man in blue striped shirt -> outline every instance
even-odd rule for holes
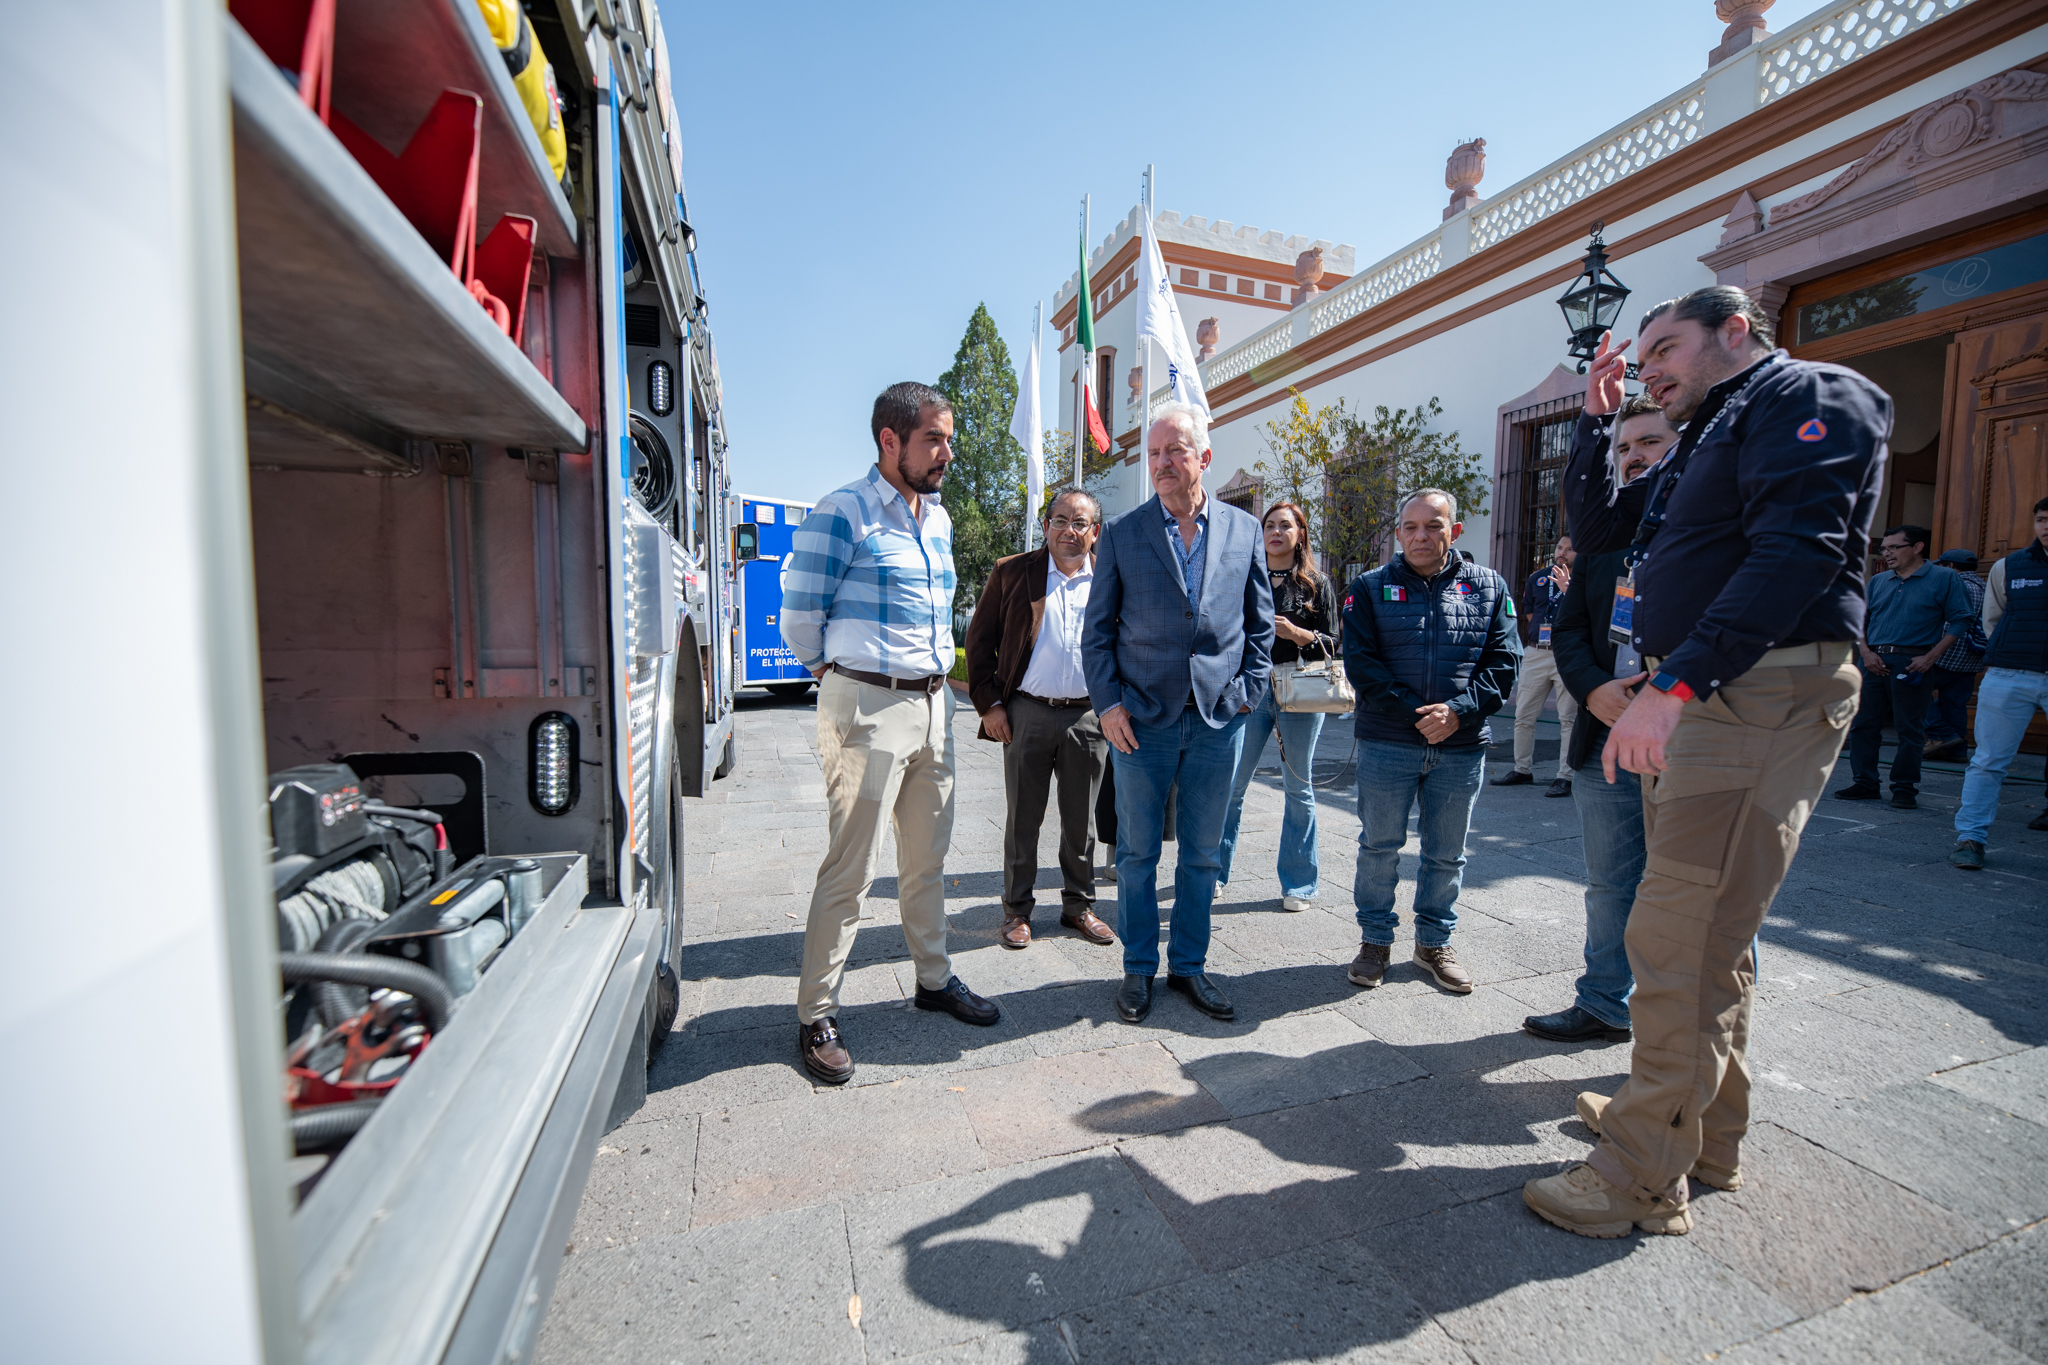
[[[825,496],[795,533],[784,575],[780,630],[795,658],[819,680],[818,749],[828,798],[830,842],[810,902],[799,988],[800,1054],[809,1073],[827,1084],[844,1084],[855,1068],[837,1024],[841,980],[889,813],[896,832],[900,921],[918,976],[914,1003],[980,1026],[997,1023],[999,1011],[953,976],[947,946],[942,869],[954,817],[953,693],[945,681],[954,659],[951,615],[955,584],[949,517],[935,500],[952,457],[953,415],[949,401],[927,385],[900,382],[877,398],[870,424],[879,458],[864,477]]]

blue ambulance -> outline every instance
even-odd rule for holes
[[[803,697],[813,681],[784,644],[779,627],[782,593],[782,571],[789,555],[794,530],[808,515],[815,504],[735,496],[730,499],[735,577],[734,673],[737,687],[764,687],[778,696]]]

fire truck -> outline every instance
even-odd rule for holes
[[[600,1136],[635,1113],[677,1012],[685,807],[734,765],[731,517],[722,390],[682,174],[684,84],[653,0],[172,0],[144,7],[33,6],[10,27],[20,78],[3,93],[20,136],[4,236],[16,265],[1,386],[11,415],[8,700],[22,764],[8,799],[9,922],[33,980],[4,1008],[8,1269],[0,1301],[12,1358],[298,1362],[527,1360]]]

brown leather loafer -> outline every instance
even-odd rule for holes
[[[1029,920],[1028,916],[1006,915],[999,933],[999,940],[1006,949],[1022,949],[1028,947],[1032,940]]]
[[[852,1078],[856,1067],[837,1028],[835,1019],[827,1017],[808,1025],[800,1025],[800,1053],[807,1071],[820,1082],[830,1085],[842,1085]]]
[[[1063,914],[1060,921],[1062,925],[1071,929],[1085,940],[1098,945],[1105,945],[1115,941],[1114,932],[1090,910],[1083,910],[1078,915]]]

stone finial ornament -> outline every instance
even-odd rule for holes
[[[1298,287],[1294,292],[1292,303],[1299,304],[1316,297],[1321,293],[1318,284],[1325,274],[1324,263],[1324,252],[1322,246],[1313,246],[1298,255],[1295,270]]]
[[[1201,319],[1197,324],[1196,335],[1198,346],[1197,363],[1203,363],[1213,358],[1217,351],[1220,341],[1220,319],[1216,317]]]
[[[1477,187],[1485,172],[1485,139],[1479,138],[1458,145],[1447,160],[1445,184],[1452,192],[1450,201],[1442,216],[1446,220],[1470,208],[1481,200]]]
[[[1764,14],[1776,0],[1715,0],[1716,16],[1727,25],[1719,46],[1711,50],[1708,56],[1709,68],[1769,36]]]
[[[1131,406],[1136,406],[1140,400],[1143,372],[1141,366],[1133,366],[1129,371],[1127,377],[1127,383],[1129,390],[1129,396],[1128,401]]]

